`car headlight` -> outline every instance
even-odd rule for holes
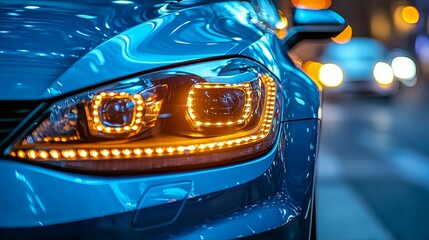
[[[339,86],[342,84],[344,76],[343,77],[343,72],[339,66],[335,64],[324,64],[320,67],[319,74],[319,78],[323,85],[327,87],[334,88]]]
[[[393,72],[396,77],[401,79],[403,80],[407,80],[415,78],[417,73],[417,69],[416,65],[413,60],[407,57],[395,57],[392,61],[391,65],[392,67]]]
[[[243,59],[230,59],[196,64],[152,73],[120,81],[57,101],[41,114],[39,121],[33,125],[21,139],[15,143],[9,153],[12,156],[41,163],[67,168],[94,171],[136,171],[141,172],[180,169],[231,163],[251,158],[266,152],[272,146],[277,132],[281,97],[275,80],[264,68],[249,60]]]
[[[393,71],[389,64],[388,64],[384,62],[379,62],[374,66],[373,73],[374,77],[377,83],[383,87],[386,87],[391,86],[394,80],[394,76]]]

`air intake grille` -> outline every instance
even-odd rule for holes
[[[41,102],[35,101],[0,101],[0,143],[29,115]]]

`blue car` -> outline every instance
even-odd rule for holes
[[[333,37],[344,29],[346,20],[331,10],[294,9],[293,26],[285,35],[287,22],[271,1],[225,1],[205,0],[187,1],[144,0],[138,1],[119,0],[109,1],[96,0],[42,1],[3,0],[0,6],[0,239],[307,239],[315,236],[314,166],[317,154],[319,125],[321,120],[320,89],[289,58],[288,51],[301,40]]]
[[[327,87],[326,93],[339,95],[368,93],[380,96],[389,97],[397,94],[400,82],[407,86],[414,86],[417,79],[417,69],[415,61],[403,50],[396,49],[392,50],[387,49],[382,43],[375,39],[357,37],[344,44],[332,43],[327,45],[321,57],[321,61],[323,64],[320,68],[319,77],[322,84]]]

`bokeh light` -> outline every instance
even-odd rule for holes
[[[395,76],[401,79],[411,79],[415,77],[417,72],[416,64],[415,64],[413,60],[407,57],[397,57],[392,60],[392,61],[391,65]]]
[[[335,42],[340,44],[344,44],[350,41],[352,37],[353,33],[352,27],[349,24],[339,35],[331,39]]]
[[[339,66],[335,64],[325,64],[321,66],[319,73],[319,77],[321,81],[324,86],[332,88],[337,87],[341,85],[343,81],[343,72]]]
[[[392,33],[391,28],[391,24],[389,20],[389,16],[386,15],[384,11],[378,10],[380,11],[374,11],[372,15],[371,14],[370,24],[371,36],[372,36],[377,39],[382,40],[388,42],[391,37]]]
[[[419,14],[418,10],[413,6],[407,5],[400,5],[395,8],[393,15],[394,24],[399,33],[402,33],[403,35],[407,34],[414,28],[420,17]]]
[[[276,28],[276,35],[279,39],[283,39],[286,37],[287,33],[287,28],[289,24],[288,20],[284,15],[282,11],[279,11],[280,19],[276,24],[275,26]]]
[[[322,65],[320,62],[310,61],[308,61],[304,63],[302,67],[305,72],[306,72],[309,77],[313,79],[313,81],[320,81],[319,76],[319,72]]]
[[[420,61],[426,64],[429,64],[429,39],[427,36],[423,35],[418,35],[415,42],[415,50]]]
[[[411,24],[415,24],[418,22],[420,15],[419,17],[419,13],[416,7],[412,6],[407,6],[402,9],[402,18],[405,23]]]
[[[299,8],[318,9],[326,9],[330,7],[332,3],[332,0],[293,0],[291,1],[294,6]]]
[[[383,86],[388,86],[392,84],[394,79],[394,75],[392,69],[389,64],[388,64],[384,62],[378,62],[375,66],[373,70],[373,74],[375,79],[377,82],[378,83]]]

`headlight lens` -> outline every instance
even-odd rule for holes
[[[343,77],[343,72],[339,66],[335,64],[325,64],[320,67],[319,74],[319,78],[324,86],[328,87],[333,88],[340,86],[342,84],[344,76]]]
[[[136,171],[140,172],[166,170],[173,170],[230,163],[244,160],[266,152],[272,145],[277,132],[280,100],[280,96],[274,78],[263,68],[254,62],[244,59],[235,59],[209,62],[157,72],[125,80],[70,97],[54,103],[43,114],[35,128],[29,130],[28,134],[15,144],[9,154],[23,159],[69,168],[94,171]]]
[[[413,60],[407,57],[397,57],[393,59],[391,64],[394,75],[398,78],[406,80],[412,79],[416,77],[417,71],[416,65]]]
[[[373,73],[374,77],[376,81],[379,85],[387,87],[393,84],[394,76],[392,69],[389,64],[383,62],[379,62],[374,66]]]

